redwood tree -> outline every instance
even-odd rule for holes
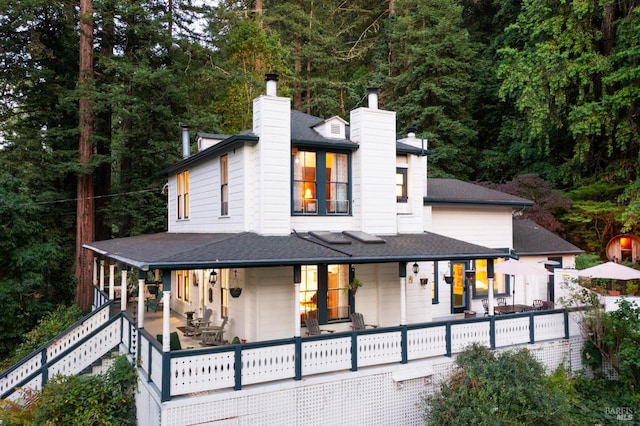
[[[92,253],[82,248],[82,243],[93,241],[95,232],[94,217],[94,197],[93,176],[90,163],[92,158],[93,148],[91,140],[94,118],[91,97],[91,89],[93,81],[93,11],[92,0],[80,0],[80,27],[79,86],[80,90],[79,105],[79,155],[80,169],[78,174],[77,193],[77,210],[75,272],[78,281],[76,289],[76,303],[84,309],[89,308],[92,300]]]

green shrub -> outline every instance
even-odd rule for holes
[[[547,376],[542,365],[526,350],[495,352],[485,347],[474,344],[456,357],[456,368],[447,381],[442,383],[439,391],[423,397],[425,424],[433,425],[570,425],[569,415],[575,393],[562,368],[551,376]]]

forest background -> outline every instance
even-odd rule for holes
[[[413,126],[434,152],[429,158],[429,177],[451,177],[483,184],[533,200],[537,206],[524,214],[590,253],[602,256],[607,240],[619,233],[638,233],[640,205],[640,183],[638,179],[640,83],[640,14],[635,1],[567,0],[276,0],[197,2],[190,0],[97,0],[63,1],[41,0],[0,0],[0,307],[0,358],[8,353],[43,316],[61,303],[87,303],[77,290],[87,286],[78,247],[89,231],[95,241],[167,230],[165,180],[155,173],[181,159],[180,127],[187,124],[193,132],[233,134],[251,127],[251,100],[264,91],[264,73],[275,71],[280,75],[279,94],[291,97],[294,109],[324,118],[337,115],[347,119],[349,111],[365,104],[366,87],[379,87],[381,108],[396,110],[398,132]],[[80,226],[89,219],[90,229]]]

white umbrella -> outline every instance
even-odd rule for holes
[[[519,260],[510,259],[506,261],[499,263],[494,266],[494,272],[501,273],[509,275],[551,275],[553,274],[541,265],[536,263],[530,263],[518,261]]]
[[[501,273],[507,275],[552,275],[553,273],[549,271],[543,266],[537,263],[529,263],[511,259],[507,260],[507,261],[499,263],[494,266],[494,272]],[[515,305],[515,281],[514,279],[513,290],[513,295],[512,304]]]
[[[583,277],[608,279],[625,280],[640,279],[640,271],[637,270],[624,265],[613,262],[608,262],[578,271],[578,275]]]

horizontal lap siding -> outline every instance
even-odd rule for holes
[[[432,232],[471,243],[494,248],[512,248],[512,216],[510,208],[462,208],[432,207]]]

